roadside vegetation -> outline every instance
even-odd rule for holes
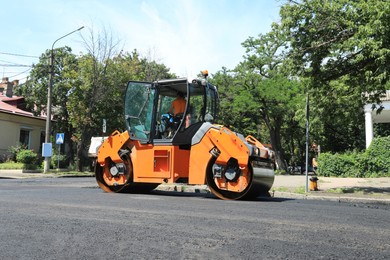
[[[364,177],[389,176],[390,155],[385,156],[389,148],[383,139],[375,140],[370,148],[365,151],[363,106],[368,103],[375,104],[374,110],[380,114],[382,108],[380,98],[383,93],[390,88],[390,2],[385,0],[345,0],[341,1],[319,0],[296,1],[286,0],[281,2],[280,16],[267,32],[243,40],[242,44],[245,54],[237,65],[232,68],[221,67],[220,71],[210,72],[209,80],[217,86],[221,100],[218,122],[240,133],[253,135],[263,143],[271,145],[275,153],[279,172],[286,172],[289,166],[298,166],[304,169],[306,108],[307,103],[310,122],[310,143],[316,147],[311,150],[310,159],[317,156],[321,146],[318,174],[323,176]],[[91,137],[101,135],[102,119],[107,119],[107,134],[116,130],[123,131],[123,93],[128,80],[151,81],[178,77],[164,64],[156,61],[151,54],[141,54],[135,49],[130,53],[119,48],[121,40],[112,37],[113,32],[92,30],[82,40],[85,44],[85,51],[76,56],[69,47],[55,48],[53,99],[54,133],[65,133],[64,146],[70,147],[60,158],[60,167],[82,172],[92,163],[86,155]],[[46,110],[50,49],[41,54],[39,62],[33,66],[27,81],[16,89],[18,95],[25,96],[28,108],[37,115]],[[12,159],[23,163],[24,167],[41,168],[41,158],[33,162],[27,152],[20,160]],[[390,124],[375,124],[375,136],[389,136]],[[57,167],[58,157],[52,157],[52,169]],[[202,69],[207,70],[207,59]]]
[[[341,153],[321,153],[318,159],[318,169],[317,174],[321,176],[330,177],[362,177],[366,178],[373,177],[390,177],[390,136],[375,138],[368,149],[362,152],[356,151]]]
[[[8,160],[0,163],[0,170],[27,170],[37,172],[41,172],[43,169],[43,160],[41,156],[32,150],[26,149],[23,145],[19,145],[14,147],[10,147],[8,151],[9,153]],[[58,155],[56,149],[51,159],[51,165],[52,173],[56,173],[57,176],[92,176],[93,174],[90,167],[84,167],[83,171],[77,171],[66,165],[66,155]]]
[[[4,170],[5,169],[12,169],[10,170],[19,169],[23,169],[24,165],[23,163],[19,163],[11,161],[7,161],[7,162],[0,163],[0,169]]]

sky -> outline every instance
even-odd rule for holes
[[[0,66],[2,77],[8,77],[11,81],[16,79],[24,82],[31,68],[30,66],[39,62],[38,57],[52,46],[57,39],[83,26],[83,29],[57,41],[53,48],[69,46],[74,54],[78,55],[87,53],[81,37],[88,38],[92,33],[108,32],[118,44],[118,51],[131,52],[135,49],[143,56],[164,64],[177,76],[192,79],[202,70],[207,69],[211,75],[224,67],[232,69],[242,61],[245,50],[241,45],[246,39],[269,32],[273,22],[279,22],[279,9],[282,4],[281,0],[33,0],[0,0],[2,8],[2,37],[0,37]]]

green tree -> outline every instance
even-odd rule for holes
[[[52,124],[51,135],[60,132],[65,133],[65,138],[64,143],[70,147],[72,147],[72,142],[71,137],[73,133],[73,129],[69,121],[69,116],[67,108],[68,98],[68,93],[70,90],[77,82],[78,59],[72,52],[71,48],[67,47],[53,49],[54,54],[53,71],[52,108],[52,112],[53,120]],[[31,110],[36,115],[46,114],[47,108],[47,91],[49,83],[48,79],[50,70],[49,67],[49,62],[51,50],[47,50],[40,58],[38,63],[34,64],[28,79],[24,85],[18,88],[18,95],[24,96],[27,104],[27,108]],[[68,150],[67,159],[72,162],[74,156],[71,149]]]
[[[276,159],[278,166],[282,169],[287,169],[285,149],[290,145],[290,150],[293,151],[295,146],[293,140],[288,139],[294,136],[296,132],[300,133],[302,131],[297,120],[296,113],[302,106],[303,102],[303,89],[302,85],[289,71],[289,61],[286,57],[286,51],[288,44],[286,37],[282,29],[278,24],[274,23],[270,32],[264,35],[260,35],[256,38],[251,37],[242,44],[246,50],[246,54],[243,61],[237,68],[238,74],[241,84],[245,87],[250,99],[254,106],[252,111],[254,120],[258,126],[263,122],[269,133],[269,140],[276,154]],[[303,135],[298,138],[301,139]]]
[[[229,74],[225,68],[212,77],[220,85],[226,85],[220,89],[221,95],[227,101],[222,101],[221,106],[223,120],[244,132],[260,137],[262,142],[270,142],[276,154],[277,165],[282,169],[286,169],[285,148],[294,152],[296,146],[300,146],[304,131],[297,120],[299,119],[297,112],[303,109],[304,100],[302,84],[290,74],[288,68],[289,62],[286,58],[287,41],[281,29],[277,24],[273,24],[272,31],[266,34],[248,38],[242,45],[247,50],[243,61]],[[298,138],[292,140],[289,138]]]
[[[124,131],[123,103],[123,99],[128,81],[132,80],[147,81],[153,81],[159,79],[172,77],[175,75],[169,73],[169,69],[164,65],[141,57],[135,49],[131,54],[123,52],[117,53],[117,45],[112,38],[106,31],[95,33],[91,31],[88,39],[84,38],[84,42],[88,53],[82,56],[79,60],[79,74],[80,84],[76,84],[74,88],[70,91],[70,96],[68,106],[71,122],[75,130],[75,136],[77,140],[77,147],[78,169],[82,171],[82,166],[86,164],[86,153],[88,145],[92,136],[97,136],[101,135],[101,129],[102,119],[107,119],[107,135],[116,130]]]
[[[132,53],[121,52],[110,60],[110,65],[107,69],[106,81],[106,90],[110,90],[105,93],[104,104],[100,104],[101,107],[99,116],[96,118],[96,122],[100,123],[102,118],[107,119],[108,127],[108,134],[117,129],[122,131],[124,128],[124,113],[123,108],[124,103],[123,101],[126,88],[128,81],[132,80],[135,81],[154,81],[160,79],[172,78],[176,76],[170,73],[168,68],[163,64],[156,63],[157,62],[141,56],[135,49]]]
[[[323,151],[339,152],[356,149],[361,150],[365,148],[364,127],[364,118],[363,109],[364,101],[359,89],[349,87],[345,76],[338,80],[334,80],[330,82],[325,90],[321,88],[312,88],[309,92],[310,99],[311,139],[316,143],[321,145]]]
[[[338,1],[307,0],[303,1],[288,1],[281,9],[282,25],[290,43],[289,56],[292,61],[294,72],[311,80],[308,86],[311,100],[312,120],[311,135],[320,142],[324,150],[338,152],[347,150],[364,148],[364,120],[362,108],[365,103],[379,102],[379,96],[389,87],[390,49],[390,2],[383,0],[342,0]]]
[[[120,90],[122,86],[115,84],[109,80],[109,68],[112,64],[112,59],[116,53],[116,49],[118,44],[106,30],[96,33],[90,29],[89,38],[82,38],[87,51],[79,60],[79,84],[75,84],[73,88],[69,91],[69,101],[67,107],[72,125],[75,129],[74,140],[77,140],[77,169],[82,172],[83,166],[87,165],[88,160],[86,151],[91,138],[94,133],[100,133],[99,128],[103,111],[115,111],[115,105],[117,107]]]
[[[217,119],[217,122],[230,128],[235,131],[242,133],[249,134],[259,137],[261,136],[261,140],[268,139],[269,135],[262,136],[262,129],[257,129],[254,121],[248,116],[247,110],[243,110],[244,105],[237,101],[239,94],[241,93],[241,89],[236,86],[238,85],[235,73],[224,67],[221,70],[212,75],[210,82],[216,85],[218,89],[220,100],[220,107]]]
[[[298,73],[313,80],[312,86],[328,89],[330,81],[339,79],[344,76],[348,76],[343,83],[352,88],[356,88],[361,93],[369,93],[367,100],[379,102],[378,97],[385,89],[390,77],[390,2],[386,0],[307,0],[303,1],[290,1],[282,7],[280,12],[283,26],[288,34],[291,47],[291,56],[294,62],[295,68]]]

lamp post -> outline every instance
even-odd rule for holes
[[[307,91],[306,102],[306,139],[306,143],[305,162],[305,168],[306,176],[305,174],[306,179],[305,192],[308,193],[309,189],[308,180],[309,162],[309,123],[310,125],[309,116],[310,109],[309,106],[309,94]]]
[[[50,143],[50,132],[51,122],[52,90],[53,83],[54,65],[54,46],[56,42],[84,28],[84,25],[76,30],[73,31],[59,38],[53,42],[50,55],[49,64],[49,83],[47,97],[47,116],[46,120],[45,137],[45,142],[46,144]],[[49,156],[45,156],[44,165],[44,173],[47,173],[50,169],[50,159],[51,155]]]

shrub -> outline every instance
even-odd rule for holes
[[[51,166],[54,170],[54,168],[58,168],[58,158],[59,160],[59,167],[62,168],[66,168],[66,157],[65,155],[61,155],[53,154],[53,156],[51,158]]]
[[[338,176],[339,174],[338,166],[334,163],[336,161],[337,155],[338,154],[326,153],[324,152],[319,155],[317,160],[318,166],[316,173],[321,176],[329,177],[332,176]]]
[[[373,177],[390,176],[390,137],[380,137],[374,139],[368,149],[364,153],[352,152],[348,152],[341,154],[321,153],[318,159],[318,168],[317,173],[322,176],[329,177]]]
[[[329,177],[362,177],[361,171],[358,166],[358,163],[360,155],[356,152],[347,152],[349,153],[341,154],[321,153],[318,159],[318,167],[317,174],[322,176]]]
[[[36,163],[37,161],[37,153],[31,150],[20,150],[17,154],[16,158],[17,162],[22,163],[24,164],[24,168],[27,169],[36,169],[37,167]]]
[[[20,151],[25,150],[26,150],[26,146],[24,145],[20,144],[16,146],[12,146],[8,148],[8,152],[10,153],[10,157],[9,159],[15,162],[17,161],[17,155]]]
[[[364,164],[362,165],[365,169],[368,174],[372,176],[389,176],[390,170],[390,136],[386,137],[380,137],[373,140],[371,144],[365,152]]]

